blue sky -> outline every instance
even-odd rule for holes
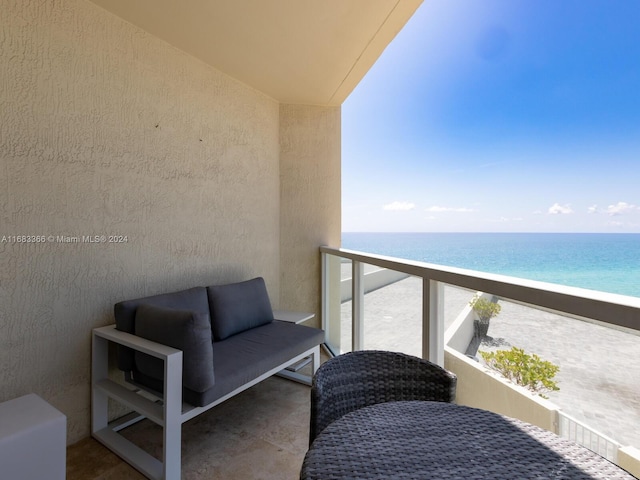
[[[640,0],[426,0],[342,106],[342,231],[525,232],[640,232],[640,4]]]

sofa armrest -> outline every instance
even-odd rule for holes
[[[121,345],[128,347],[140,352],[165,360],[169,357],[176,354],[182,354],[181,350],[173,348],[157,342],[151,341],[129,333],[117,330],[115,324],[93,329],[93,335],[115,343]]]
[[[163,423],[169,409],[180,414],[182,401],[182,361],[183,351],[124,332],[117,331],[114,324],[108,326],[94,329],[92,343],[92,392],[93,402],[98,408],[94,409],[92,421],[94,432],[107,426],[107,406],[104,394],[118,400],[157,422],[159,417]],[[163,413],[158,412],[156,404],[142,397],[134,401],[133,393],[109,379],[109,342],[125,346],[158,358],[164,362],[164,372],[165,384]]]
[[[149,478],[180,478],[180,455],[167,456],[167,452],[180,452],[182,415],[182,363],[183,351],[124,332],[117,331],[114,324],[108,326],[94,329],[92,337],[92,387],[91,428],[92,436],[113,450],[126,460],[131,462]],[[155,357],[164,362],[164,388],[162,405],[135,392],[108,378],[109,364],[109,341]],[[161,462],[123,437],[119,437],[109,425],[109,397],[126,406],[164,428],[164,462]]]

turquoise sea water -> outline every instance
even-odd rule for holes
[[[457,267],[609,292],[640,297],[640,234],[502,233],[342,233],[342,248],[443,265]]]

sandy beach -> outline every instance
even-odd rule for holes
[[[640,364],[637,360],[640,349],[640,336],[511,303],[503,300],[501,313],[491,321],[487,342],[482,344],[479,350],[508,349],[515,346],[561,366],[556,378],[560,391],[548,393],[549,399],[571,416],[624,445],[640,446]],[[411,277],[365,295],[365,348],[394,350],[421,356],[421,313],[422,279]],[[472,297],[474,292],[450,286],[445,286],[445,329],[449,326]],[[341,341],[343,345],[351,345],[351,301],[342,304]]]

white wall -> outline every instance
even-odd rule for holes
[[[280,112],[281,234],[281,308],[316,312],[316,317],[311,324],[320,326],[320,258],[319,247],[323,245],[339,246],[341,235],[341,196],[340,107],[324,107],[297,105],[281,105]]]

